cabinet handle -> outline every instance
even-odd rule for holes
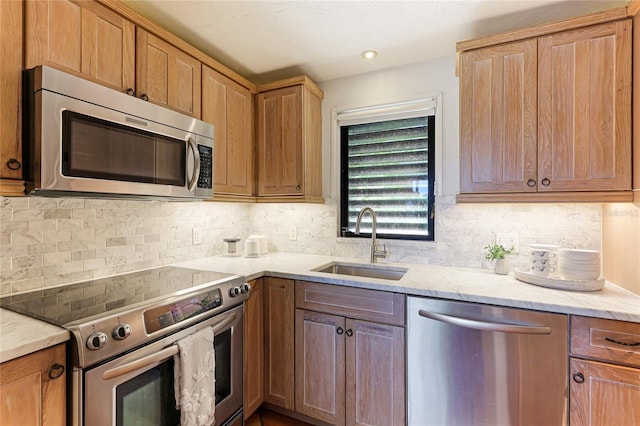
[[[134,92],[133,88],[127,88],[125,91],[126,94],[130,96],[135,96],[135,90]]]
[[[144,101],[149,101],[149,99],[148,95],[143,93],[144,94],[140,95],[140,99],[142,99]]]
[[[546,178],[545,178],[540,182],[545,186],[549,186],[551,182],[550,179]]]
[[[585,379],[583,374],[579,372],[572,375],[573,379],[576,383],[584,383]]]
[[[302,189],[301,188],[301,186],[300,185],[296,185],[295,189],[298,190]]]
[[[8,160],[6,164],[9,169],[12,170],[18,170],[21,168],[21,164],[17,159],[13,158],[12,158]]]
[[[338,327],[336,330],[336,331],[338,335],[342,335],[344,332],[343,328],[342,327]]]
[[[57,379],[63,375],[65,371],[65,367],[63,365],[59,364],[56,363],[51,366],[48,373],[48,377],[53,380]]]
[[[353,333],[352,329],[347,329],[346,331],[346,335],[350,337],[354,334]]]
[[[532,187],[534,187],[536,185],[536,181],[533,179],[529,179],[527,182],[527,186]]]
[[[615,344],[632,347],[639,346],[640,346],[640,342],[632,343],[627,343],[619,341],[606,337],[605,340]]]

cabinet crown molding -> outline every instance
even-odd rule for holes
[[[640,0],[634,0],[629,5],[612,9],[581,16],[537,25],[525,28],[486,36],[469,40],[461,41],[456,43],[456,50],[458,53],[470,50],[506,43],[542,36],[562,31],[580,28],[627,18],[631,16],[640,9]]]

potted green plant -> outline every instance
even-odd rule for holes
[[[507,256],[513,251],[513,247],[510,249],[506,249],[503,245],[499,244],[490,244],[485,247],[485,258],[491,261],[495,261],[495,265],[494,269],[495,273],[500,274],[508,274],[510,268]]]

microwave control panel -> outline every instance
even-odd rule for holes
[[[198,144],[198,148],[200,159],[200,172],[197,184],[197,188],[204,188],[211,189],[213,185],[212,167],[213,157],[212,147]]]

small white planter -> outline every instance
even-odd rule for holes
[[[498,274],[505,275],[509,273],[510,269],[509,261],[505,258],[506,259],[500,259],[496,260],[495,266],[494,269],[495,273]]]

